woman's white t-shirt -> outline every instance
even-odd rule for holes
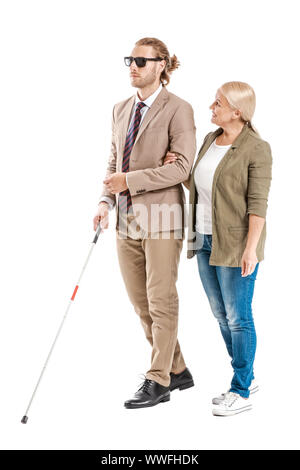
[[[198,196],[196,211],[196,231],[203,234],[212,234],[212,209],[211,205],[212,189],[212,185],[215,171],[218,165],[232,144],[224,146],[217,145],[214,140],[211,145],[201,159],[196,168],[194,174],[194,180]]]

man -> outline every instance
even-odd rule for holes
[[[140,319],[147,338],[152,347],[151,366],[141,387],[130,400],[125,401],[125,408],[139,408],[151,406],[170,400],[170,391],[177,388],[181,390],[194,386],[193,378],[186,366],[177,339],[178,315],[178,298],[176,287],[178,266],[184,235],[184,209],[185,197],[181,183],[188,179],[196,151],[195,127],[192,106],[188,103],[166,90],[171,72],[180,66],[175,55],[171,57],[165,44],[156,38],[143,38],[136,43],[130,57],[125,57],[125,64],[130,67],[130,84],[138,90],[136,95],[115,105],[113,110],[111,154],[98,209],[93,221],[95,230],[100,222],[103,229],[108,227],[108,211],[116,204],[117,216],[117,250],[121,271],[129,297]],[[164,166],[163,161],[168,149],[179,156],[175,162]]]

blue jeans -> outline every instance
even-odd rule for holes
[[[232,359],[231,363],[234,373],[232,381],[230,391],[237,393],[247,399],[249,395],[249,387],[254,376],[253,371],[253,366],[256,348],[256,335],[252,313],[251,305],[254,291],[254,285],[259,264],[257,264],[253,273],[245,277],[241,276],[241,267],[229,267],[209,265],[209,259],[211,251],[212,235],[206,235],[196,232],[198,270],[203,286],[208,298],[212,312],[218,321],[222,335],[224,339],[228,353]]]

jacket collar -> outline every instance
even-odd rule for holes
[[[233,142],[231,146],[232,149],[235,149],[239,147],[244,140],[244,138],[248,135],[251,130],[247,124],[245,123],[240,133]],[[223,133],[223,130],[220,126],[216,131],[212,133],[212,134],[208,140],[210,141],[210,145],[215,139],[215,138]]]
[[[159,87],[158,87],[154,93],[153,93],[147,98],[143,100],[139,98],[137,90],[135,100],[135,104],[136,106],[139,102],[143,102],[148,108],[151,108],[152,105],[155,100],[161,91],[162,89],[162,84],[160,83]]]
[[[199,162],[217,136],[223,133],[223,129],[220,127],[217,129],[208,136],[207,139],[201,148],[198,154],[198,156],[194,164],[192,171],[193,174]],[[232,144],[230,148],[226,153],[226,156],[229,152],[230,153],[240,146],[244,140],[251,130],[246,123],[238,136],[236,138]]]

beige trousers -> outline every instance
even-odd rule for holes
[[[169,386],[170,380],[170,372],[177,373],[183,371],[186,367],[177,338],[178,324],[178,296],[176,288],[176,284],[178,273],[178,266],[183,243],[182,232],[178,235],[178,231],[170,231],[168,240],[163,238],[164,232],[157,234],[157,238],[151,238],[138,228],[138,232],[130,230],[126,233],[117,229],[117,250],[121,272],[127,291],[130,300],[141,321],[146,336],[152,347],[151,366],[146,374],[146,378],[153,380],[165,386]],[[127,214],[128,222],[132,221],[134,216]]]

